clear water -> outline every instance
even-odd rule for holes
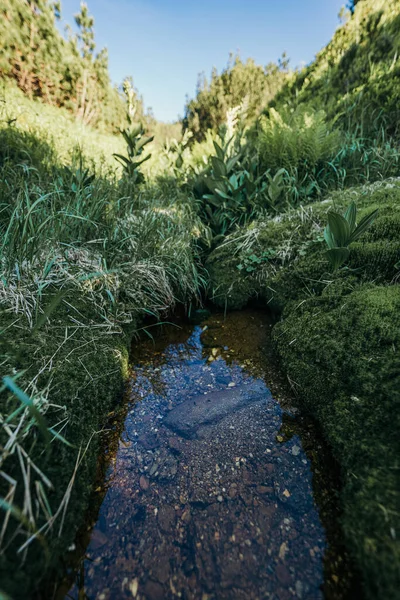
[[[104,485],[98,489],[105,494],[72,588],[58,597],[106,600],[132,598],[151,600],[180,598],[206,600],[235,599],[321,599],[326,591],[326,535],[314,498],[312,465],[303,447],[301,431],[287,435],[282,428],[284,410],[268,389],[268,369],[263,362],[263,344],[268,343],[268,322],[260,313],[238,313],[225,323],[221,316],[214,316],[205,325],[167,331],[154,346],[150,341],[142,345],[132,371],[126,416],[116,452],[111,456]],[[338,585],[337,590],[328,594],[332,598],[341,598],[339,577],[329,573],[329,586]]]

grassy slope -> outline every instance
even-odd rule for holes
[[[364,134],[377,134],[381,128],[389,135],[397,134],[400,112],[398,101],[398,91],[400,83],[400,6],[397,0],[360,0],[351,19],[337,30],[329,44],[319,52],[314,62],[300,71],[283,89],[273,103],[278,107],[286,103],[303,103],[322,108],[332,117],[339,116],[341,122],[352,129],[358,128]]]
[[[12,122],[18,130],[37,134],[42,142],[47,142],[56,149],[56,153],[61,162],[68,163],[79,147],[86,158],[97,166],[114,167],[116,162],[111,155],[115,152],[124,152],[124,144],[121,138],[110,134],[102,133],[94,129],[87,127],[73,117],[67,110],[48,105],[40,101],[29,100],[16,86],[7,81],[0,81],[0,128],[6,127],[8,122]]]
[[[0,444],[10,444],[11,454],[2,453],[2,470],[18,482],[13,503],[22,508],[27,497],[31,498],[36,529],[49,520],[43,502],[36,515],[36,505],[39,501],[37,482],[41,482],[53,514],[57,511],[72,478],[74,483],[61,533],[62,513],[44,543],[34,541],[23,567],[16,569],[22,556],[14,552],[27,539],[24,526],[0,558],[0,588],[15,599],[31,597],[35,588],[48,569],[58,566],[82,519],[95,473],[101,429],[122,388],[130,339],[146,312],[161,316],[177,302],[184,302],[196,296],[200,283],[196,265],[196,240],[198,224],[189,205],[174,183],[145,185],[138,194],[126,184],[117,180],[109,168],[114,162],[109,152],[121,150],[120,140],[78,125],[66,112],[28,100],[17,90],[7,88],[5,111],[9,119],[18,118],[10,127],[4,119],[0,128],[0,265],[0,360],[2,377],[18,375],[16,384],[32,398],[49,426],[56,427],[73,447],[54,439],[49,449],[43,452],[43,436],[26,410],[5,421],[21,404],[14,395],[0,390]],[[94,180],[81,182],[80,153],[73,152],[75,159],[70,170],[64,169],[78,140],[83,150],[83,161],[89,165],[93,162],[98,175]],[[44,478],[33,469],[28,484],[24,484],[18,454],[26,452],[53,486],[48,490]],[[7,541],[18,528],[18,520],[11,517],[7,530]],[[3,478],[0,493],[4,498],[11,488]],[[83,452],[84,456],[75,477],[75,464]],[[12,433],[18,429],[18,437],[11,443]]]

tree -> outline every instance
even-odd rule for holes
[[[8,77],[14,79],[19,87],[30,97],[38,97],[48,103],[66,107],[85,122],[113,130],[126,125],[124,101],[118,89],[111,86],[108,70],[108,56],[106,48],[95,54],[94,19],[90,14],[86,4],[82,4],[80,12],[75,17],[79,32],[75,36],[71,33],[66,39],[60,34],[56,26],[56,20],[61,18],[61,3],[48,0],[2,0],[0,4],[0,36],[2,48],[0,55],[0,77]]]
[[[349,0],[347,6],[347,7],[353,15],[355,7],[359,2],[361,0]]]
[[[19,0],[4,0],[0,22],[0,35],[2,42],[2,50],[0,62],[0,74],[15,77],[20,88],[30,96],[44,96],[51,104],[54,100],[54,87],[60,80],[56,66],[61,59],[63,43],[55,27],[55,17],[60,15],[60,4],[42,0]]]
[[[252,58],[243,63],[240,57],[231,55],[227,67],[219,74],[214,67],[209,83],[203,73],[199,76],[196,94],[195,98],[187,102],[185,109],[184,128],[190,129],[194,135],[194,139],[201,141],[209,128],[216,131],[225,120],[227,110],[241,104],[245,99],[247,107],[247,121],[254,119],[274,96],[281,87],[286,78],[288,71],[288,60],[285,53],[277,63],[271,63],[264,67],[256,64]]]

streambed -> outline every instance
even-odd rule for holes
[[[228,315],[216,314],[200,325],[168,326],[157,334],[154,341],[148,340],[134,347],[133,365],[122,431],[118,436],[116,450],[108,454],[105,480],[96,490],[102,500],[98,511],[91,515],[83,538],[77,540],[78,556],[74,566],[76,576],[67,575],[58,592],[57,598],[123,599],[156,600],[177,598],[207,600],[232,599],[338,599],[350,597],[350,576],[346,557],[340,545],[337,523],[337,508],[334,501],[336,481],[330,460],[312,425],[297,414],[290,395],[270,359],[269,322],[263,312],[243,311]]]

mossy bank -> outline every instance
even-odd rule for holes
[[[52,423],[63,423],[62,433],[68,441],[68,445],[54,440],[50,447],[45,448],[39,431],[26,449],[29,453],[29,464],[36,464],[51,483],[51,487],[44,486],[49,504],[48,520],[55,516],[54,522],[46,537],[40,537],[30,545],[23,566],[18,566],[17,560],[23,561],[24,552],[16,557],[15,552],[29,537],[22,532],[16,536],[12,543],[0,557],[0,574],[3,591],[15,599],[33,597],[43,577],[52,571],[62,567],[62,561],[67,549],[73,542],[76,531],[83,519],[94,480],[101,440],[107,414],[113,409],[123,390],[123,381],[127,374],[128,360],[128,339],[126,335],[100,336],[95,328],[75,329],[67,319],[60,316],[52,322],[51,335],[45,329],[32,336],[22,326],[13,338],[12,342],[18,355],[17,360],[29,365],[20,384],[28,383],[49,360],[52,368],[50,377],[47,369],[38,377],[36,385],[41,390],[51,387],[44,416]],[[14,315],[1,312],[1,328],[11,325]],[[14,462],[7,474],[18,479],[19,463]],[[26,491],[21,481],[16,490],[15,501],[20,500]],[[34,482],[44,483],[33,469],[27,475]],[[18,402],[9,397],[8,403],[13,403],[9,413],[18,408]],[[37,530],[44,525],[47,518],[43,515],[36,525]],[[12,349],[7,347],[8,356]],[[5,488],[2,495],[8,494]]]
[[[400,448],[398,433],[400,424],[399,411],[400,288],[398,284],[400,252],[400,181],[392,180],[337,193],[325,201],[280,216],[268,222],[259,221],[232,235],[210,255],[209,264],[213,299],[221,306],[240,309],[253,299],[283,315],[273,331],[276,346],[289,380],[304,406],[318,421],[342,468],[343,488],[341,499],[343,510],[343,527],[347,544],[363,575],[366,596],[372,600],[398,597],[400,566],[400,549],[398,544],[400,488],[399,464]],[[322,235],[328,209],[334,207],[339,211],[347,207],[353,199],[363,214],[379,207],[379,216],[360,242],[352,244],[348,266],[333,274],[326,259]]]

